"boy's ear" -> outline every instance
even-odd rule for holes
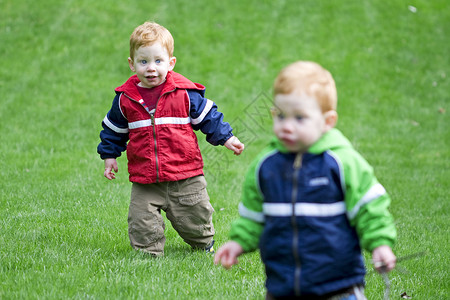
[[[338,115],[336,111],[335,110],[331,110],[324,113],[325,123],[325,130],[327,131],[335,127],[337,123],[338,117]]]
[[[128,61],[130,69],[134,72],[135,72],[135,70],[133,60],[129,57],[128,56]]]
[[[169,69],[170,71],[173,70],[176,63],[176,56],[175,58],[174,56],[170,58],[169,61]]]

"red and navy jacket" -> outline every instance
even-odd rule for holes
[[[136,75],[131,76],[125,83],[115,89],[116,95],[113,101],[112,107],[103,120],[102,125],[103,129],[100,134],[101,141],[96,150],[102,159],[119,157],[123,151],[127,151],[129,177],[130,181],[145,184],[168,181],[176,181],[203,174],[203,162],[194,130],[201,130],[206,136],[206,140],[213,145],[222,145],[233,135],[231,126],[223,120],[223,114],[217,110],[216,103],[204,97],[205,89],[203,85],[192,82],[183,76],[170,70],[167,75],[165,85],[157,102],[156,109],[149,112],[137,88],[139,81]]]

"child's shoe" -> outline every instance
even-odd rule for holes
[[[215,242],[213,239],[210,244],[204,248],[205,252],[208,254],[214,254],[215,252],[215,251],[213,247],[213,246]]]

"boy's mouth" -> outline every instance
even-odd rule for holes
[[[292,148],[296,148],[297,146],[297,141],[293,139],[284,137],[283,137],[279,138],[279,139],[284,146],[290,149]]]
[[[282,138],[281,141],[286,145],[295,145],[295,141],[291,139],[286,138]]]
[[[278,135],[278,139],[284,144],[288,145],[291,144],[295,144],[295,140],[285,135]]]

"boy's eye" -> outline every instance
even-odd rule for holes
[[[300,121],[304,119],[304,117],[299,115],[296,115],[295,118],[297,121]]]
[[[141,60],[141,64],[145,65],[146,63],[147,65],[147,60]]]
[[[278,113],[277,117],[279,117],[277,118],[281,120],[285,119],[285,114],[280,112],[281,113]]]
[[[155,61],[157,64],[161,63],[161,61],[162,60],[158,59]]]

